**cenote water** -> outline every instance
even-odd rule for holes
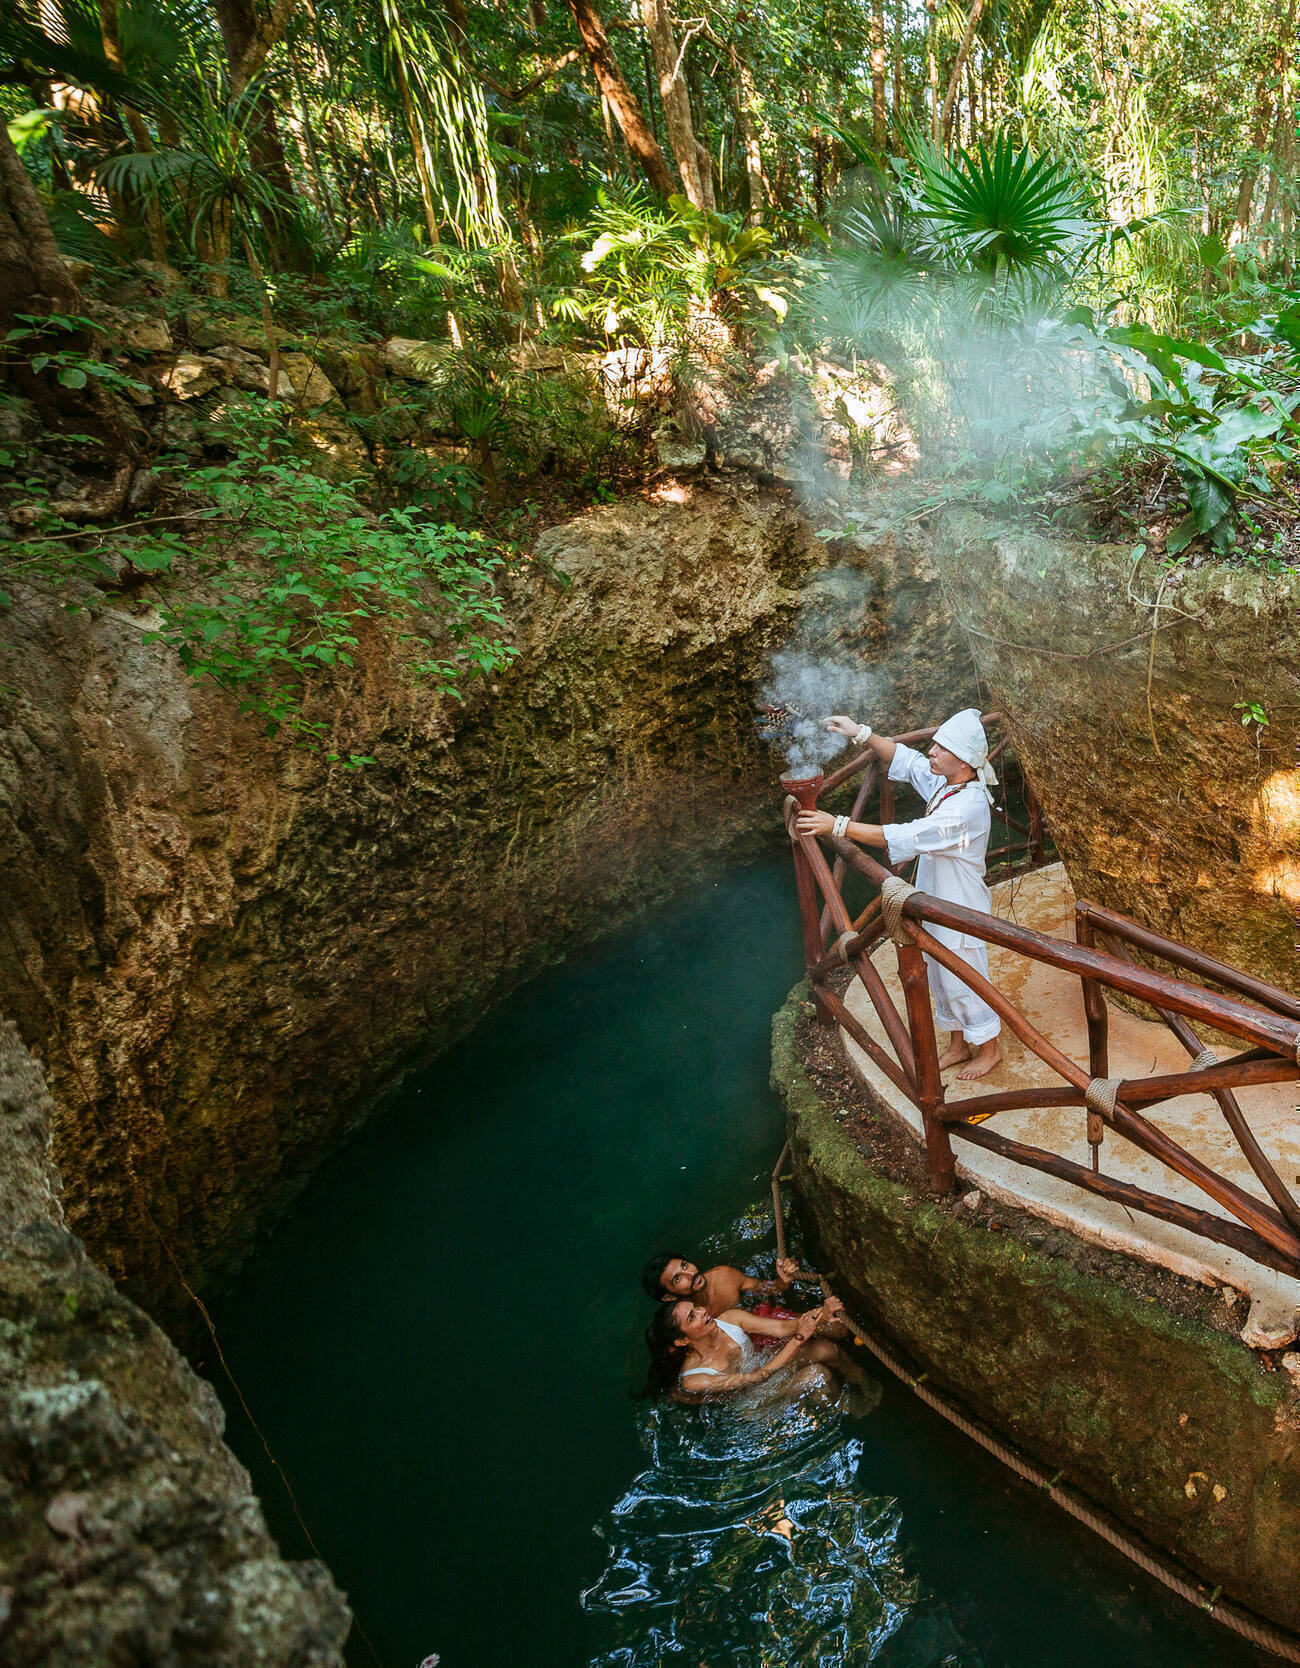
[[[630,1399],[648,1307],[637,1274],[651,1249],[679,1246],[770,1270],[771,1224],[766,1179],[783,1140],[780,1110],[767,1085],[769,1020],[799,973],[799,938],[786,858],[698,888],[614,941],[533,982],[446,1057],[407,1078],[382,1117],[329,1162],[215,1316],[231,1364],[293,1486],[319,1548],[352,1601],[383,1668],[412,1668],[436,1652],[445,1668],[683,1663],[683,1668],[882,1663],[891,1668],[1151,1668],[1244,1668],[1269,1661],[1180,1605],[887,1380],[879,1409],[858,1424],[825,1412],[648,1411]],[[232,1408],[229,1439],[250,1468],[286,1554],[309,1550],[255,1436]],[[354,1634],[351,1661],[375,1660]]]

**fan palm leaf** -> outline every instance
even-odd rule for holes
[[[1089,242],[1096,228],[1085,198],[1065,165],[1048,156],[1035,156],[1003,134],[990,147],[982,143],[951,158],[941,155],[927,140],[913,140],[912,153],[921,179],[915,205],[932,221],[949,257],[994,276],[1009,272],[1025,272],[1059,265]]]

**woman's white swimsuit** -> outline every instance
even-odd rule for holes
[[[756,1369],[759,1364],[758,1353],[747,1332],[733,1323],[718,1319],[717,1326],[734,1343],[741,1348],[741,1359],[738,1367],[725,1369],[707,1366],[700,1366],[686,1370],[681,1375],[681,1379],[699,1375],[726,1376],[731,1372],[747,1373]]]

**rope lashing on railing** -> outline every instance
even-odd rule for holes
[[[1061,1484],[1062,1472],[1049,1475],[967,1416],[954,1403],[922,1382],[929,1374],[914,1375],[883,1342],[846,1311],[844,1318],[862,1345],[925,1404],[1030,1485],[1041,1489],[1057,1506],[1175,1594],[1243,1638],[1287,1662],[1300,1664],[1300,1641],[1223,1600],[1218,1587],[1208,1596],[1180,1570],[1123,1532],[1119,1525]],[[783,1209],[780,1182],[781,1170],[790,1152],[788,1141],[771,1176],[779,1256],[785,1254]],[[1094,1079],[1093,1083],[1106,1084],[1114,1080]]]
[[[1091,1078],[1085,1090],[1085,1103],[1090,1110],[1108,1117],[1113,1117],[1118,1101],[1118,1092],[1123,1080],[1107,1078]]]
[[[839,956],[841,961],[848,962],[848,946],[859,938],[859,932],[854,929],[849,929],[839,935],[832,947],[832,951]]]
[[[1211,1050],[1203,1047],[1189,1063],[1188,1069],[1194,1071],[1201,1071],[1220,1064],[1218,1055]]]
[[[909,897],[919,890],[900,876],[891,876],[881,883],[880,893],[881,907],[888,934],[896,945],[909,943],[910,939],[903,925],[903,907]]]

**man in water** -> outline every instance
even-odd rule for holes
[[[801,1271],[791,1258],[779,1258],[776,1263],[777,1279],[773,1281],[758,1280],[729,1265],[718,1265],[702,1272],[694,1263],[677,1254],[661,1253],[650,1259],[643,1272],[643,1286],[648,1296],[658,1302],[685,1298],[704,1307],[714,1318],[738,1306],[741,1293],[763,1298],[784,1298]]]
[[[790,1321],[799,1317],[783,1304],[793,1283],[816,1283],[818,1277],[802,1270],[792,1258],[777,1258],[777,1280],[767,1282],[747,1275],[731,1265],[717,1265],[703,1272],[692,1262],[676,1254],[659,1253],[650,1259],[643,1272],[643,1288],[653,1300],[665,1303],[686,1300],[706,1310],[715,1319],[740,1306],[741,1296],[762,1298],[750,1311],[758,1320]],[[841,1344],[853,1341],[852,1329],[838,1317],[822,1328],[826,1335]],[[770,1332],[757,1328],[754,1335],[766,1344],[776,1343],[784,1334],[779,1327]]]
[[[988,760],[987,739],[976,708],[958,712],[938,727],[926,761],[919,752],[841,714],[827,719],[827,728],[869,748],[888,770],[889,780],[909,782],[926,803],[925,816],[913,821],[880,826],[848,821],[817,810],[799,812],[795,827],[801,836],[835,833],[859,843],[884,848],[892,866],[917,856],[916,886],[937,898],[987,913],[992,901],[985,880],[985,858],[991,823],[992,786],[998,780]],[[926,956],[936,1025],[951,1034],[939,1062],[941,1071],[959,1065],[958,1077],[964,1081],[983,1077],[1001,1063],[999,1015],[958,977]],[[983,939],[930,923],[929,932],[987,980],[989,955]]]

